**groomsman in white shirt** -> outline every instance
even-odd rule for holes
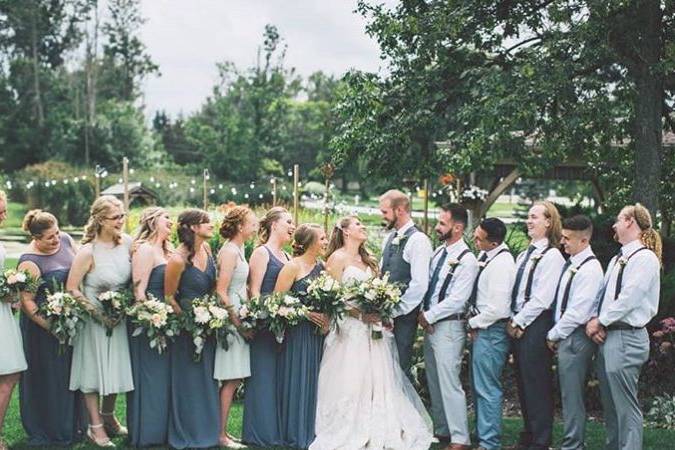
[[[510,340],[506,332],[506,327],[511,314],[511,296],[516,270],[513,256],[504,242],[507,230],[505,225],[500,219],[489,218],[482,221],[474,232],[474,241],[480,252],[478,260],[479,271],[474,283],[468,306],[469,319],[468,325],[473,344],[471,361],[477,435],[479,446],[477,450],[501,449],[502,401],[503,395],[501,377],[510,346]]]
[[[476,258],[463,240],[463,236],[468,220],[467,210],[459,204],[442,205],[435,230],[442,244],[435,252],[430,267],[431,275],[428,289],[423,301],[423,308],[418,317],[419,324],[425,330],[424,351],[426,373],[431,402],[431,411],[434,424],[434,434],[440,438],[449,437],[450,444],[447,450],[467,450],[471,448],[468,426],[466,398],[460,379],[461,366],[466,338],[465,323],[466,307],[478,269]]]
[[[594,315],[597,295],[602,286],[603,270],[590,245],[593,229],[592,221],[584,215],[577,215],[563,221],[562,232],[562,244],[569,257],[564,265],[557,284],[553,311],[556,324],[548,333],[547,342],[552,352],[557,350],[558,372],[561,393],[564,433],[561,450],[584,450],[586,415],[584,396],[587,375],[597,346],[585,335],[585,325]]]
[[[610,261],[598,299],[599,316],[591,320],[586,327],[586,332],[599,346],[597,361],[602,401],[606,425],[606,450],[642,450],[643,432],[643,418],[637,395],[639,374],[649,355],[649,337],[645,327],[657,313],[659,303],[661,256],[662,248],[660,235],[654,230],[650,213],[644,206],[637,204],[624,207],[618,215],[614,227],[615,237],[622,246],[619,254]]]
[[[390,233],[385,240],[382,251],[382,259],[380,264],[381,274],[389,273],[389,281],[401,284],[403,292],[400,305],[394,314],[394,334],[400,365],[409,378],[413,351],[413,346],[417,330],[417,317],[422,300],[427,290],[427,285],[429,277],[429,263],[432,252],[431,242],[425,233],[417,229],[411,217],[411,209],[409,197],[399,190],[389,190],[382,195],[379,200],[379,206],[381,214]]]
[[[548,450],[552,440],[553,418],[554,408],[553,397],[552,353],[546,344],[546,335],[553,325],[551,308],[557,282],[561,272],[564,260],[558,248],[561,236],[561,223],[559,214],[556,208],[550,201],[536,202],[529,210],[526,222],[528,235],[532,239],[527,250],[519,255],[516,262],[517,271],[512,294],[512,303],[513,317],[506,330],[513,339],[513,346],[517,369],[517,379],[520,405],[524,421],[524,428],[520,435],[518,449],[529,450]]]

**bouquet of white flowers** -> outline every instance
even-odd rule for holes
[[[345,288],[336,280],[325,271],[312,280],[307,288],[307,295],[309,310],[319,312],[327,315],[330,319],[331,326],[337,327],[338,320],[342,318],[346,309],[346,304],[344,300],[345,294]]]
[[[266,297],[264,302],[268,315],[268,328],[275,336],[278,343],[282,343],[283,341],[286,329],[296,325],[307,318],[307,314],[310,312],[309,308],[305,305],[297,298],[285,292],[276,292]]]
[[[264,327],[267,319],[269,318],[269,312],[266,306],[265,297],[261,296],[257,296],[249,299],[241,305],[238,312],[242,327],[246,330],[256,330]]]
[[[148,299],[144,301],[136,303],[127,309],[127,314],[135,328],[131,337],[136,337],[145,332],[149,342],[149,346],[154,349],[160,354],[167,348],[169,340],[173,340],[180,332],[180,322],[172,307],[164,302],[158,300],[151,295],[148,295]]]
[[[219,305],[217,298],[211,295],[207,295],[192,300],[192,308],[184,312],[183,328],[191,334],[195,350],[193,357],[194,361],[200,361],[205,343],[209,336],[214,336],[221,347],[227,350],[229,346],[228,341],[228,336],[236,332],[236,330],[229,320],[228,311]]]
[[[59,353],[62,353],[65,346],[72,346],[75,338],[84,325],[84,320],[88,315],[87,310],[69,293],[57,291],[46,296],[46,301],[39,306],[38,313],[48,320],[50,332],[56,337],[60,344]]]
[[[128,307],[131,304],[132,296],[130,292],[126,290],[115,291],[110,290],[99,294],[97,298],[101,303],[103,311],[103,315],[108,320],[101,324],[106,327],[106,336],[112,336],[113,330],[124,318]]]
[[[32,276],[26,271],[22,270],[10,269],[0,275],[0,301],[8,303],[15,303],[20,300],[19,293],[23,291],[28,292],[35,293],[39,286],[38,280]]]
[[[389,282],[389,274],[387,273],[381,278],[372,278],[363,282],[351,285],[347,290],[346,299],[354,302],[362,313],[367,314],[377,314],[381,321],[372,326],[372,339],[381,339],[383,329],[382,322],[390,322],[394,311],[400,302],[401,291],[397,285]]]

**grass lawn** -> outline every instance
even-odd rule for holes
[[[20,422],[18,400],[18,393],[15,391],[6,420],[3,436],[13,449],[28,448],[24,443],[25,436]],[[675,430],[668,430],[646,429],[644,450],[660,450],[673,447],[672,445],[675,440]],[[587,450],[599,450],[603,448],[604,432],[602,424],[595,422],[588,422]],[[515,444],[522,421],[518,418],[504,418],[504,445],[510,445]],[[242,408],[241,404],[236,404],[231,413],[230,433],[240,437],[241,433]],[[125,411],[124,404],[124,396],[119,396],[117,408],[119,419],[124,422]],[[561,437],[561,424],[556,422],[554,443],[558,444]],[[78,449],[96,449],[93,445],[82,444],[74,447]],[[114,440],[119,448],[123,448],[124,443],[122,438]],[[432,449],[440,449],[441,445],[434,445]]]

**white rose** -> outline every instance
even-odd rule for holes
[[[214,305],[210,305],[209,308],[210,313],[217,319],[220,320],[224,320],[227,316],[227,312],[228,311],[223,308]]]
[[[194,308],[195,321],[200,324],[203,324],[208,323],[209,319],[210,321],[210,316],[209,312],[207,308],[202,306],[198,306]]]

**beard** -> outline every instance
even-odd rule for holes
[[[383,219],[382,224],[383,227],[387,230],[391,230],[395,229],[395,227],[397,219],[396,213],[394,213],[394,216],[392,220]]]
[[[439,241],[444,241],[449,240],[453,238],[453,233],[451,228],[448,232],[444,233],[438,232],[439,231],[436,232],[438,237]]]

